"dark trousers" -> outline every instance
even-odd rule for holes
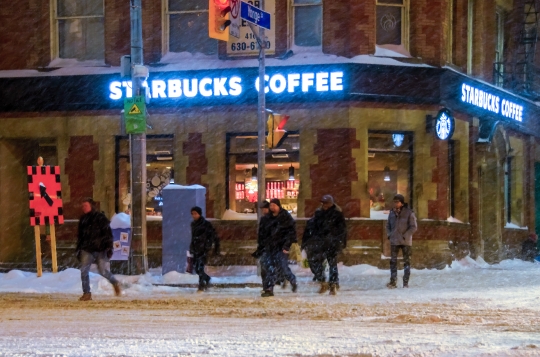
[[[391,258],[390,262],[391,278],[392,283],[397,281],[397,258],[400,248],[402,251],[404,266],[404,275],[403,280],[404,284],[408,284],[409,279],[410,275],[410,260],[412,252],[412,247],[405,245],[391,245]]]
[[[261,274],[263,285],[263,289],[267,291],[272,291],[274,286],[277,282],[283,278],[289,280],[292,284],[296,283],[296,278],[288,266],[287,256],[282,252],[273,252],[271,253],[264,253],[260,260],[261,264]]]
[[[325,250],[307,249],[308,260],[309,264],[311,270],[314,275],[316,281],[325,282],[326,278],[323,264],[325,259],[327,260],[329,267],[329,283],[339,283],[339,279],[337,263],[337,251],[333,249]]]
[[[196,273],[199,277],[199,285],[201,286],[208,283],[210,279],[210,276],[206,274],[204,270],[207,258],[206,255],[194,255],[193,259],[193,263],[194,269]]]

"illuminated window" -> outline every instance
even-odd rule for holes
[[[84,1],[72,0],[57,0],[54,3],[55,8],[53,12],[55,16],[54,28],[55,32],[54,38],[55,42],[53,53],[54,57],[66,59],[76,59],[80,61],[95,60],[104,60],[104,5],[103,0],[88,0]]]
[[[368,190],[370,197],[370,217],[384,219],[393,205],[393,197],[397,194],[401,194],[405,197],[405,201],[412,207],[412,162],[413,134],[405,132],[370,131],[368,139]]]
[[[164,27],[164,42],[163,44],[164,52],[169,52],[180,53],[184,52],[193,53],[200,53],[208,55],[217,55],[217,40],[208,37],[208,0],[168,0],[164,2],[165,8]]]
[[[407,10],[408,0],[377,0],[376,19],[376,41],[377,45],[392,45],[408,47],[408,12]]]
[[[322,0],[293,0],[293,11],[294,45],[307,47],[322,46]]]

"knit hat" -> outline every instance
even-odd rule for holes
[[[262,209],[266,208],[268,209],[270,205],[268,201],[264,201],[260,204],[260,208],[264,208]]]
[[[202,216],[202,209],[200,207],[196,206],[195,206],[191,208],[191,212],[195,212],[194,211],[198,213],[198,214]]]
[[[320,202],[323,203],[329,203],[334,204],[334,200],[332,196],[330,195],[325,195],[321,198]]]
[[[399,201],[403,204],[405,203],[404,196],[400,194],[396,194],[393,199],[395,201]]]
[[[281,209],[282,207],[279,199],[275,198],[274,198],[270,200],[270,204],[273,203],[280,207]]]

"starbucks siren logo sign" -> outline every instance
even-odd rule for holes
[[[454,119],[450,112],[446,109],[441,109],[436,117],[435,126],[435,132],[437,136],[440,140],[448,140],[452,137],[454,130]]]

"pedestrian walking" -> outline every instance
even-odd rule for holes
[[[345,219],[341,209],[335,202],[331,195],[325,195],[320,199],[321,207],[316,211],[314,216],[308,222],[303,236],[302,247],[306,252],[310,268],[314,275],[314,280],[321,283],[319,293],[324,293],[330,290],[330,295],[336,295],[339,288],[339,279],[337,263],[337,255],[346,247],[347,233]],[[323,264],[326,259],[329,267],[329,278],[327,283]]]
[[[538,255],[537,242],[538,236],[534,233],[530,233],[528,237],[522,244],[521,259],[525,261],[527,261],[534,262],[537,255]]]
[[[193,220],[191,224],[191,229],[192,237],[189,250],[191,255],[193,256],[193,266],[199,278],[198,292],[202,292],[207,290],[211,277],[205,273],[205,266],[213,244],[214,246],[214,255],[220,255],[220,244],[219,239],[212,224],[202,216],[202,209],[196,206],[190,209]]]
[[[279,199],[272,199],[269,206],[270,214],[266,216],[269,218],[268,227],[261,239],[260,245],[262,254],[261,259],[263,282],[263,290],[262,297],[274,296],[273,289],[280,276],[283,275],[285,279],[289,281],[293,292],[297,292],[297,281],[295,276],[289,268],[286,254],[289,252],[291,244],[296,243],[296,223],[288,211],[283,209]]]
[[[397,288],[397,257],[400,249],[402,251],[404,266],[403,288],[408,288],[410,273],[410,261],[412,253],[412,238],[413,234],[417,229],[417,224],[415,215],[413,210],[409,208],[407,203],[404,202],[404,195],[398,194],[393,197],[394,208],[390,211],[386,227],[387,236],[390,241],[391,249],[391,255],[390,266],[391,276],[390,281],[387,285],[388,288]]]
[[[90,288],[89,272],[92,264],[96,263],[99,274],[106,278],[113,286],[116,297],[121,295],[120,282],[114,276],[107,268],[109,260],[113,253],[113,237],[109,221],[103,212],[96,211],[95,202],[90,197],[83,200],[81,207],[83,214],[79,220],[78,229],[78,237],[76,251],[76,256],[80,263],[81,275],[83,294],[79,300],[84,301],[92,300]]]
[[[259,268],[261,265],[261,258],[263,254],[264,250],[264,244],[263,244],[265,237],[267,237],[269,233],[270,223],[271,222],[270,215],[270,208],[269,210],[270,205],[268,201],[264,201],[264,202],[260,204],[261,213],[261,217],[259,222],[258,229],[257,250],[251,255],[257,260]],[[261,267],[261,277],[263,281],[265,279],[264,272]]]

